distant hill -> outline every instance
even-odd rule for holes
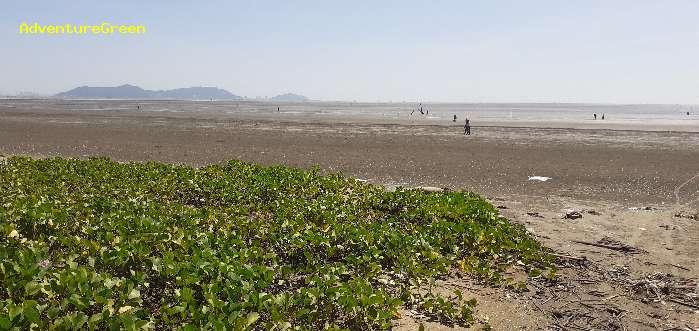
[[[57,94],[56,97],[73,98],[103,98],[136,99],[151,98],[151,93],[139,87],[131,85],[122,85],[115,87],[97,87],[81,86],[68,91]]]
[[[301,102],[310,100],[305,96],[291,93],[290,93],[285,93],[287,94],[278,95],[274,97],[273,97],[269,100],[278,101],[288,101]]]
[[[185,100],[204,100],[208,99],[225,100],[241,100],[242,98],[227,91],[216,87],[200,87],[180,88],[169,90],[161,90],[157,91],[151,90],[145,90],[140,87],[126,84],[114,87],[92,87],[86,86],[78,87],[68,91],[56,94],[56,97],[65,98],[123,99],[162,99]]]
[[[158,91],[154,92],[156,98],[186,100],[206,99],[227,100],[241,100],[242,97],[233,94],[226,90],[214,87],[192,87],[188,88],[179,88],[170,90]]]

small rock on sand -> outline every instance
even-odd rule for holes
[[[578,219],[584,217],[581,215],[583,214],[578,211],[571,210],[566,212],[563,217],[565,219]]]
[[[660,209],[655,207],[649,206],[645,206],[647,207],[632,207],[628,208],[629,210],[636,211],[653,211],[658,210]]]
[[[699,222],[699,212],[692,214],[694,213],[683,212],[685,211],[681,211],[677,213],[673,216],[680,218],[685,218],[689,219],[698,220]]]

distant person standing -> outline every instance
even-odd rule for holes
[[[470,121],[467,117],[465,120],[464,131],[464,135],[471,135],[471,130]]]
[[[280,111],[280,107],[278,107],[277,110],[278,113]]]
[[[595,113],[593,115],[595,121],[597,118],[597,114]]]
[[[605,114],[602,114],[602,115],[601,119],[604,120],[605,120]]]
[[[457,118],[457,116],[455,113],[453,116],[453,122],[456,122]]]

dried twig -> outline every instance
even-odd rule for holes
[[[678,304],[682,305],[699,310],[699,306],[691,303],[689,303],[679,300],[672,298],[667,298],[667,300]]]
[[[670,265],[675,267],[681,269],[688,271],[689,271],[691,270],[687,268],[680,265],[674,264],[670,264]]]
[[[575,256],[566,255],[562,254],[550,253],[550,255],[561,258],[569,259],[579,261],[586,261],[587,259],[586,257],[582,256],[581,257]]]
[[[612,245],[582,241],[576,240],[572,240],[572,242],[578,243],[580,244],[592,246],[609,249],[612,250],[625,252],[629,253],[636,252],[640,252],[640,250],[636,248],[626,245]]]

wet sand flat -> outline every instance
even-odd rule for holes
[[[426,185],[470,190],[490,196],[509,194],[545,196],[549,195],[640,203],[675,203],[674,189],[685,180],[699,172],[699,133],[685,132],[550,128],[474,127],[472,136],[463,136],[461,126],[358,123],[264,119],[249,119],[244,116],[189,113],[79,111],[51,113],[0,108],[0,152],[7,154],[24,154],[43,157],[57,155],[83,157],[100,155],[122,160],[179,162],[197,165],[240,159],[268,164],[283,164],[301,167],[317,165],[326,170],[337,171],[381,184],[413,186]],[[682,193],[688,197],[697,192],[699,183],[690,183]],[[553,179],[545,183],[529,181],[528,176],[547,176]]]

